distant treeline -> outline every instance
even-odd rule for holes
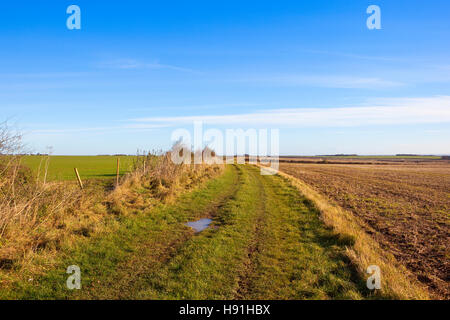
[[[427,155],[411,154],[396,154],[396,156],[401,157],[422,157],[420,156],[425,157],[431,157],[436,155]]]
[[[323,157],[348,157],[353,156],[351,157],[356,157],[359,155],[357,154],[336,154],[332,155],[318,155],[316,156]]]

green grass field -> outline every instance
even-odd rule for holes
[[[82,179],[105,179],[114,177],[116,173],[117,158],[120,158],[120,174],[122,175],[130,171],[134,161],[136,160],[136,156],[50,156],[49,167],[47,177],[47,181],[75,180],[74,168],[76,167],[78,170]],[[22,161],[23,164],[28,167],[37,175],[40,170],[40,179],[43,179],[46,156],[25,156]]]
[[[116,176],[116,164],[117,158],[120,158],[120,176],[129,172],[137,156],[50,156],[49,168],[47,176],[47,181],[75,180],[74,168],[77,167],[82,179],[107,179]],[[25,156],[22,161],[23,164],[31,169],[36,175],[40,172],[40,178],[43,179],[46,156]],[[430,156],[405,156],[403,157],[391,156],[328,156],[323,158],[338,159],[342,158],[366,159],[372,158],[377,159],[404,159],[440,159],[440,157]]]

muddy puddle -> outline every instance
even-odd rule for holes
[[[200,232],[207,228],[208,228],[212,221],[211,219],[205,218],[197,221],[191,222],[186,223],[186,225],[194,229],[196,233],[197,232]]]

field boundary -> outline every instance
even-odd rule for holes
[[[363,278],[367,277],[366,268],[371,265],[376,265],[380,267],[382,284],[380,292],[389,295],[396,299],[415,299],[426,300],[430,299],[430,295],[427,289],[415,279],[414,275],[396,260],[394,256],[381,248],[379,244],[364,231],[362,227],[362,222],[350,212],[337,205],[332,203],[321,194],[299,179],[283,172],[277,171],[278,175],[286,179],[299,190],[301,194],[313,202],[320,211],[322,219],[326,225],[331,227],[337,232],[343,235],[348,235],[354,238],[354,246],[346,248],[346,255],[356,267]],[[271,171],[275,170],[260,165],[256,165],[262,169]]]

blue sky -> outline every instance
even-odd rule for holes
[[[117,1],[61,1],[25,1],[3,2],[0,9],[0,121],[6,120],[22,131],[28,148],[36,152],[45,152],[47,146],[52,146],[55,154],[94,154],[135,153],[137,149],[165,149],[171,146],[171,133],[178,128],[193,129],[192,120],[203,119],[206,128],[276,128],[280,130],[280,154],[301,154],[305,155],[338,153],[379,154],[407,153],[450,154],[450,1],[350,1],[346,0],[326,1],[128,1],[122,4]],[[81,30],[68,30],[66,9],[71,3],[81,7]],[[368,30],[366,8],[372,4],[380,6],[382,30]]]

